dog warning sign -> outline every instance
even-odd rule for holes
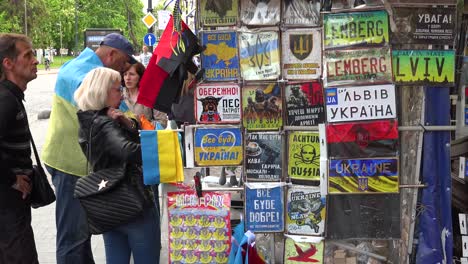
[[[240,104],[240,88],[237,84],[231,83],[215,83],[211,84],[202,84],[197,86],[196,91],[196,102],[195,107],[196,119],[198,123],[237,123],[241,121]]]

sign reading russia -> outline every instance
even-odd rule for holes
[[[208,128],[196,128],[194,133],[195,157],[194,159],[197,166],[236,166],[241,164],[243,159],[242,150],[242,134],[239,127],[212,127]]]
[[[369,12],[361,12],[326,14],[324,16],[323,26],[324,30],[324,45],[325,49],[360,45],[373,46],[382,46],[389,42],[388,16],[386,11],[373,11]]]
[[[326,77],[324,78],[326,86],[343,85],[373,84],[386,83],[392,83],[392,74],[390,49],[387,46],[382,48],[342,50],[329,50],[325,52]]]
[[[405,85],[426,85],[449,86],[453,85],[455,74],[455,50],[392,50],[392,58],[393,70],[396,84]]]
[[[351,87],[341,88],[329,88],[325,90],[327,113],[327,122],[333,122],[382,119],[389,119],[396,118],[396,108],[395,89],[394,85],[376,85],[374,86]]]
[[[237,84],[231,83],[219,83],[215,84],[201,84],[196,87],[196,118],[198,123],[227,123],[240,122],[241,117],[240,110],[240,88]]]

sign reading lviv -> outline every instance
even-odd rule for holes
[[[366,159],[330,160],[329,165],[329,193],[339,194],[340,193],[399,193],[398,168],[398,158],[381,158],[379,159]]]
[[[242,133],[239,127],[228,127],[224,126],[222,127],[217,127],[195,128],[194,137],[194,144],[195,154],[194,161],[197,166],[236,166],[242,164],[243,159],[242,150]]]
[[[239,46],[240,44],[239,53],[241,63],[240,67],[242,76],[245,80],[274,80],[278,78],[280,74],[279,42],[279,36],[278,31],[263,31],[259,32],[243,32],[239,33]]]
[[[287,79],[299,79],[303,80],[308,79],[316,79],[320,78],[321,72],[321,29],[293,29],[284,31],[282,35],[283,76]]]
[[[325,84],[327,87],[340,85],[353,85],[368,84],[391,83],[392,81],[391,55],[389,47],[384,47],[380,48],[373,48],[345,50],[329,50],[325,51],[326,76],[324,78]]]
[[[455,50],[393,50],[392,55],[393,71],[396,84],[405,85],[427,85],[448,86],[453,85],[454,81],[455,61]]]
[[[404,7],[393,7],[393,18],[395,22],[396,30],[392,34],[391,42],[397,44],[420,44],[453,45],[455,39],[456,17],[456,6],[442,7],[444,6],[428,7],[410,7],[406,6]]]
[[[201,53],[202,68],[205,69],[204,78],[208,81],[218,81],[235,80],[240,77],[239,68],[239,59],[237,45],[237,34],[233,31],[223,31],[211,32],[207,31],[201,33],[201,44],[207,48]]]
[[[200,0],[200,7],[201,23],[205,26],[220,26],[235,25],[238,20],[238,0],[232,0],[224,2],[219,1],[207,0]]]
[[[327,110],[327,118],[328,122],[354,121],[361,120],[389,119],[397,117],[396,109],[395,88],[393,85],[376,85],[374,86],[346,87],[347,88],[329,88],[325,90]]]
[[[205,83],[203,84],[197,85],[195,94],[196,100],[196,118],[198,123],[233,123],[240,122],[241,118],[240,107],[241,102],[240,95],[240,88],[238,84],[232,83],[211,83],[209,84]]]
[[[365,45],[369,47],[376,46],[382,46],[389,42],[388,16],[386,11],[371,11],[369,12],[361,12],[326,14],[324,16],[323,26],[324,30],[324,45],[325,49],[354,46],[359,45]]]

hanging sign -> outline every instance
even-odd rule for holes
[[[327,121],[331,123],[333,122],[352,121],[359,121],[381,119],[397,118],[396,108],[395,89],[394,85],[375,85],[373,86],[350,87],[342,88],[329,88],[325,89],[325,93],[327,110]]]
[[[330,160],[329,165],[329,188],[328,192],[331,194],[352,193],[399,193],[398,158],[381,158],[379,159],[364,159]]]
[[[279,41],[279,36],[278,31],[270,31],[248,32],[247,31],[239,33],[239,43],[240,49],[239,54],[241,62],[240,66],[242,77],[246,80],[274,80],[279,77],[280,73]]]
[[[392,32],[392,36],[391,40],[392,44],[418,44],[453,45],[455,40],[456,18],[456,6],[442,7],[444,6],[427,6],[425,7],[421,6],[415,7],[402,6],[393,8],[393,18],[395,22],[396,28],[395,32]]]
[[[320,147],[319,132],[300,132],[294,131],[289,134],[288,139],[288,175],[293,181],[298,180],[313,181],[311,180],[320,181]]]
[[[259,25],[263,26],[268,25],[277,25],[280,21],[280,0],[257,1],[247,0],[241,0],[241,5],[240,14],[241,20],[244,25]]]
[[[271,132],[262,133],[246,133],[245,156],[246,154],[245,168],[246,176],[248,181],[281,181],[282,163],[282,138],[279,133]]]
[[[284,221],[283,188],[281,184],[269,183],[246,183],[245,193],[246,199],[245,204],[250,205],[245,207],[246,230],[249,230],[253,232],[284,232]]]
[[[203,84],[197,85],[195,94],[196,96],[196,117],[198,123],[236,123],[240,122],[241,116],[240,109],[241,111],[240,100],[240,86],[234,83],[214,83],[212,84]]]
[[[400,239],[401,235],[401,230],[400,221],[401,217],[400,212],[400,194],[381,194],[377,195],[361,194],[353,195],[328,195],[327,200],[327,239]]]
[[[298,79],[302,80],[309,79],[319,79],[321,75],[321,59],[322,55],[321,40],[321,29],[306,29],[308,30],[300,29],[291,29],[287,30],[282,33],[282,46],[283,68],[283,74],[286,79]]]
[[[200,0],[200,19],[203,26],[223,26],[236,25],[238,20],[238,0],[232,0],[223,2],[214,0]]]
[[[167,200],[168,210],[169,238],[169,263],[227,263],[229,255],[231,238],[230,207],[231,199],[229,193],[203,192],[203,196],[199,198],[193,190],[186,192],[169,192]]]
[[[288,235],[285,240],[284,245],[284,264],[290,264],[313,263],[323,263],[324,257],[324,242],[322,237],[306,237],[294,236]],[[336,261],[333,263],[337,263]]]
[[[283,18],[282,20],[285,25],[291,26],[295,26],[320,27],[320,0],[291,0],[287,1],[283,1],[283,10],[282,14]]]
[[[450,86],[454,84],[455,68],[455,50],[393,50],[392,53],[393,70],[396,84],[405,85],[421,85],[425,86],[429,85],[444,86]]]
[[[208,81],[220,81],[235,80],[240,77],[239,70],[239,61],[237,43],[237,33],[233,31],[221,31],[217,32],[211,31],[201,32],[201,40],[202,46],[206,47],[204,51],[201,54],[201,60],[202,68],[205,70],[204,75],[204,79]]]
[[[289,234],[316,235],[322,235],[324,231],[325,221],[326,197],[321,195],[320,187],[310,186],[311,187],[292,185],[288,190],[287,194],[286,209],[286,232]]]
[[[325,57],[326,72],[324,78],[326,87],[332,86],[345,85],[377,84],[382,83],[392,83],[392,69],[390,49],[386,46],[381,48],[373,48],[346,50],[329,50],[325,51]]]
[[[384,157],[390,157],[397,156],[398,150],[398,123],[396,119],[392,119],[390,120],[384,120],[365,122],[339,123],[331,124],[326,124],[326,135],[328,146],[329,159],[363,158]]]
[[[266,84],[253,84],[247,85],[242,88],[242,104],[243,114],[242,118],[244,127],[248,130],[276,130],[282,127],[282,101],[281,90],[278,83],[270,83]]]
[[[333,13],[325,14],[323,23],[324,33],[324,48],[326,49],[342,47],[347,47],[359,45],[364,45],[368,47],[377,46],[385,46],[389,41],[388,18],[387,12],[382,10],[382,11],[359,12],[345,13]]]
[[[286,122],[288,126],[316,126],[320,123],[324,123],[325,119],[322,85],[318,82],[306,82],[302,83],[288,83],[285,87],[286,109]]]
[[[243,160],[242,149],[242,133],[239,127],[228,127],[224,126],[222,127],[204,127],[206,128],[199,127],[195,128],[194,135],[194,143],[195,155],[194,160],[196,166],[236,166],[241,165]]]

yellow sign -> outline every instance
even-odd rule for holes
[[[151,28],[156,22],[156,19],[152,13],[147,13],[142,19],[143,22],[147,28]]]

